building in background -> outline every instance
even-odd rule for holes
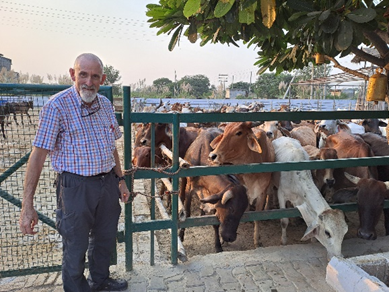
[[[0,72],[2,68],[6,68],[7,71],[10,71],[11,70],[12,60],[3,56],[3,54],[0,54]]]

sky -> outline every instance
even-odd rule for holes
[[[255,82],[258,69],[254,64],[258,58],[254,47],[247,48],[244,44],[239,47],[210,43],[201,48],[198,41],[193,45],[184,37],[172,52],[167,49],[171,35],[157,35],[158,29],[149,27],[146,14],[146,4],[159,2],[155,0],[33,0],[0,0],[0,54],[12,60],[12,70],[19,72],[45,76],[44,82],[48,82],[47,74],[58,75],[68,74],[68,69],[73,66],[75,58],[81,53],[90,52],[99,56],[105,65],[110,65],[120,71],[122,85],[134,85],[145,78],[147,86],[159,78],[168,78],[173,81],[182,77],[201,74],[207,76],[213,85],[219,85],[219,74],[228,74],[227,85],[234,81]],[[341,64],[346,66],[351,62],[347,61]]]

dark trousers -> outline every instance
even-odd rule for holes
[[[62,237],[63,247],[62,277],[64,291],[79,292],[91,291],[84,275],[86,250],[88,250],[88,257],[90,276],[93,281],[98,285],[104,282],[109,276],[110,255],[115,245],[118,221],[121,209],[119,202],[120,192],[118,186],[118,181],[113,171],[107,174],[88,177],[80,176],[75,174],[64,172],[58,176],[57,183],[57,228]]]

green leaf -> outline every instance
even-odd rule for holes
[[[324,21],[320,27],[325,33],[333,34],[338,28],[339,23],[339,19],[337,15],[333,14],[331,14],[327,17],[326,21]]]
[[[184,8],[183,13],[186,18],[188,18],[198,12],[200,8],[201,2],[201,0],[188,0],[185,5]]]
[[[335,41],[335,47],[338,51],[342,51],[347,49],[351,44],[353,39],[353,28],[350,22],[346,21],[342,21],[339,28],[338,35]]]
[[[175,31],[173,34],[168,46],[168,50],[171,51],[173,50],[177,43],[180,38],[180,36],[184,26],[182,25],[180,25]]]
[[[302,16],[304,16],[308,13],[306,12],[298,12],[293,14],[289,17],[288,21],[290,22],[295,20],[301,17]]]
[[[313,1],[294,0],[288,0],[286,5],[293,9],[297,11],[303,11],[310,12],[315,11],[314,7],[313,6]]]
[[[358,23],[366,23],[374,19],[377,15],[375,10],[371,8],[361,8],[356,10],[355,10],[347,14],[346,16],[351,20]]]
[[[233,5],[235,1],[236,0],[228,0],[228,2],[224,3],[223,1],[219,0],[215,7],[214,14],[215,17],[218,18],[222,17],[228,13]]]
[[[322,12],[319,18],[319,21],[322,22],[326,20],[330,15],[331,14],[331,10],[327,10],[323,12]]]
[[[255,11],[257,7],[257,3],[254,3],[253,5],[245,9],[239,11],[239,22],[242,23],[250,24],[255,22]]]

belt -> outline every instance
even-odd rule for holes
[[[88,178],[98,178],[103,177],[113,172],[114,170],[112,169],[111,171],[104,173],[100,173],[96,175],[88,176],[84,176],[73,173],[68,172],[64,171],[63,173],[65,173],[77,176]]]

